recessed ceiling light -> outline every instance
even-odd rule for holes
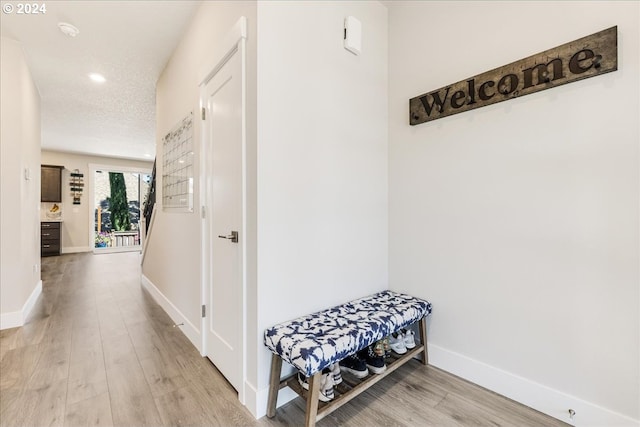
[[[90,79],[97,83],[103,83],[106,81],[105,77],[100,74],[96,73],[92,73],[90,74],[89,75]]]
[[[72,37],[76,37],[79,33],[79,29],[76,27],[68,23],[63,22],[59,22],[58,26],[61,32],[66,35]]]

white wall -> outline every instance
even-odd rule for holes
[[[31,76],[20,43],[1,37],[0,82],[0,115],[1,128],[0,141],[1,181],[0,202],[0,329],[22,325],[41,289],[40,274],[40,233],[39,214],[40,192],[40,96]],[[25,180],[24,170],[29,168],[31,179]]]
[[[109,165],[118,167],[139,168],[143,170],[152,170],[153,162],[122,159],[97,156],[90,156],[81,154],[55,151],[47,151],[43,150],[41,154],[42,164],[60,165],[66,167],[63,171],[62,180],[63,223],[61,225],[61,253],[92,251],[94,247],[93,236],[89,235],[90,226],[90,212],[94,212],[95,207],[91,199],[91,192],[89,174],[89,164]],[[76,169],[84,175],[84,187],[80,205],[73,205],[73,197],[69,189],[70,174]]]
[[[247,62],[247,307],[247,406],[257,417],[265,414],[270,358],[262,342],[262,330],[274,323],[380,290],[387,287],[387,11],[379,2],[203,2],[157,84],[158,153],[162,153],[160,138],[190,111],[199,112],[198,74],[216,52],[227,32],[240,16],[248,17]],[[200,333],[200,244],[201,222],[199,214],[166,214],[159,206],[153,232],[162,231],[162,241],[151,236],[142,270],[172,315],[190,323],[182,328],[197,346]],[[356,57],[342,48],[343,18],[352,14],[363,21],[364,40],[363,55]],[[200,142],[201,122],[196,119],[193,140]],[[260,76],[256,78],[256,53],[260,47]],[[198,211],[200,184],[195,183],[195,205]],[[260,102],[256,101],[256,85],[260,86]],[[256,127],[256,111],[260,114],[260,129]],[[196,159],[201,156],[196,144]]]
[[[639,2],[389,2],[390,66],[389,104],[390,288],[428,299],[435,305],[429,329],[432,363],[568,422],[568,407],[576,410],[576,425],[630,425],[640,420],[639,215],[639,77]],[[618,25],[618,71],[413,127],[408,125],[408,99],[615,25]]]
[[[169,313],[176,322],[186,322],[182,329],[195,345],[200,349],[201,291],[201,242],[200,191],[199,174],[201,130],[198,72],[212,60],[227,33],[241,16],[247,16],[249,24],[249,38],[247,42],[248,74],[248,102],[252,106],[248,112],[249,136],[255,147],[255,100],[256,2],[247,1],[216,1],[212,2],[202,2],[157,83],[156,113],[157,123],[157,176],[162,177],[162,138],[184,117],[190,112],[194,113],[195,180],[194,189],[194,213],[170,213],[162,211],[162,194],[161,177],[157,182],[157,199],[155,223],[151,232],[143,265],[143,273],[156,289],[155,295],[160,297]]]
[[[258,44],[257,259],[257,337],[248,346],[257,345],[257,372],[250,366],[248,379],[257,393],[257,406],[249,409],[259,416],[264,414],[269,373],[270,354],[262,342],[263,330],[273,324],[370,294],[387,288],[387,29],[387,10],[381,3],[368,1],[307,1],[303,2],[258,2]],[[362,22],[363,40],[362,55],[356,56],[343,48],[343,20],[351,14]]]

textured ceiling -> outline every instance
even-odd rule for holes
[[[158,1],[45,1],[47,13],[34,15],[2,13],[0,24],[1,35],[21,42],[34,79],[41,95],[42,149],[83,153],[103,156],[150,160],[155,156],[155,84],[199,2],[162,0]],[[58,27],[58,22],[67,22],[77,27],[81,32],[74,38],[62,34]],[[101,73],[106,79],[106,83],[96,84],[88,78],[89,73]],[[18,2],[2,1],[3,5],[10,3],[15,6]]]

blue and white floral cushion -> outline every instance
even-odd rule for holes
[[[385,291],[319,312],[278,324],[264,331],[264,343],[270,350],[295,367],[306,376],[310,376],[328,366],[421,319],[431,313],[431,303],[411,296],[390,291]]]

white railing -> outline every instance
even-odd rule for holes
[[[111,252],[116,249],[122,249],[127,250],[127,248],[135,248],[139,249],[141,244],[140,239],[140,232],[137,230],[128,231],[118,232],[114,231],[105,233],[99,233],[102,237],[101,244],[96,243],[95,249],[98,251],[104,251]]]
[[[111,232],[111,247],[136,246],[140,246],[139,231],[127,231],[123,232]]]

